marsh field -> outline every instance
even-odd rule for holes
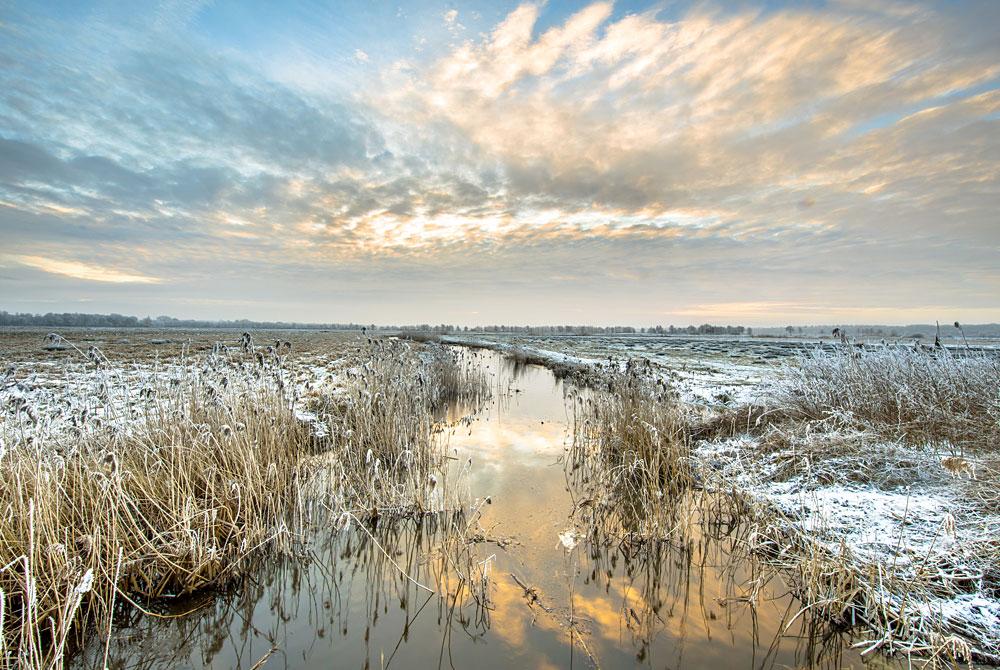
[[[10,330],[0,332],[0,662],[4,668],[617,667],[691,668],[989,666],[1000,661],[1000,351],[992,343],[954,343],[942,348],[896,343],[674,336],[519,337],[302,331]]]

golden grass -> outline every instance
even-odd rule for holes
[[[350,361],[357,364],[335,401],[319,395],[312,402],[325,411],[323,432],[297,417],[283,357],[266,350],[217,353],[183,361],[182,374],[154,376],[142,390],[117,399],[104,389],[101,425],[86,412],[73,415],[73,436],[45,433],[47,407],[36,410],[20,407],[0,427],[8,451],[0,461],[0,508],[6,517],[0,531],[0,555],[11,558],[0,569],[0,668],[59,668],[82,637],[93,631],[108,636],[116,610],[220,586],[239,576],[263,550],[291,552],[306,536],[315,501],[362,520],[390,509],[411,512],[430,508],[435,493],[433,470],[443,460],[434,437],[441,408],[453,398],[478,398],[489,389],[449,351],[375,340],[352,352]],[[117,371],[100,356],[90,360],[101,368],[94,372],[103,390]],[[323,469],[338,473],[335,478],[316,476]]]
[[[427,511],[441,511],[448,504],[442,454],[436,439],[447,407],[454,403],[474,403],[489,395],[490,385],[480,370],[463,359],[460,353],[432,343],[419,347],[398,340],[373,340],[360,351],[362,364],[349,371],[341,393],[313,398],[308,406],[332,432],[330,451],[314,461],[315,470],[324,481],[323,487],[338,492],[339,506],[360,515],[402,515]]]
[[[288,546],[297,501],[294,484],[299,461],[318,447],[308,427],[296,419],[281,397],[272,391],[248,392],[216,404],[201,387],[177,391],[158,402],[158,407],[130,432],[100,436],[63,455],[51,452],[46,444],[19,448],[4,459],[0,506],[10,514],[0,531],[2,554],[16,558],[0,574],[6,606],[4,625],[6,660],[20,667],[59,667],[77,613],[92,621],[110,621],[115,602],[169,597],[224,584],[255,551],[274,544]]]
[[[578,507],[586,510],[592,523],[619,525],[618,532],[646,537],[661,537],[670,532],[675,523],[672,513],[677,507],[665,503],[689,490],[695,480],[690,461],[690,441],[683,411],[676,394],[637,365],[629,364],[624,371],[611,370],[603,378],[599,389],[576,393],[574,443],[569,455],[569,470],[581,496]],[[606,527],[604,533],[615,532]]]

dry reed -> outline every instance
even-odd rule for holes
[[[567,465],[580,496],[576,510],[591,535],[602,534],[644,544],[647,552],[684,526],[678,501],[698,496],[691,489],[708,489],[701,499],[723,510],[734,523],[750,528],[743,544],[786,581],[804,605],[800,613],[865,633],[864,651],[921,655],[932,663],[999,660],[986,643],[997,633],[980,622],[935,614],[941,600],[996,588],[996,560],[1000,548],[987,531],[975,541],[961,541],[961,557],[937,550],[907,563],[854,557],[850,546],[830,547],[809,527],[744,486],[728,467],[713,471],[713,460],[693,462],[691,448],[695,440],[751,433],[754,453],[741,453],[732,467],[758,469],[768,482],[799,481],[814,487],[840,482],[891,487],[931,481],[947,484],[947,473],[928,474],[927,463],[912,446],[933,442],[983,448],[996,433],[997,359],[990,356],[892,350],[818,353],[785,370],[781,389],[765,406],[723,410],[710,418],[684,405],[639,363],[630,362],[624,371],[609,370],[600,389],[578,395],[578,436]],[[983,502],[970,504],[981,511],[997,500],[978,479],[958,484],[970,497],[980,495]]]
[[[835,418],[838,422],[894,439],[901,438],[911,443],[949,443],[961,448],[995,448],[1000,441],[1000,356],[993,352],[954,352],[944,349],[930,351],[883,346],[874,348],[839,348],[833,352],[819,350],[785,365],[773,404],[774,409],[784,417],[817,420]]]
[[[592,523],[602,525],[605,533],[613,532],[609,526],[617,526],[620,534],[637,534],[642,537],[662,537],[672,531],[675,521],[671,513],[676,507],[664,503],[687,492],[695,481],[690,462],[690,447],[685,420],[678,398],[671,388],[652,375],[641,361],[631,361],[623,369],[611,368],[604,374],[598,388],[574,394],[575,426],[573,446],[568,456],[568,468],[581,497],[576,508],[585,510]]]
[[[88,354],[92,381],[66,385],[82,396],[37,407],[18,395],[0,425],[5,451],[1,458],[0,510],[6,515],[0,533],[0,553],[8,561],[0,567],[0,668],[61,668],[70,652],[92,631],[108,636],[116,612],[221,586],[238,577],[263,550],[292,552],[301,544],[316,501],[337,505],[336,510],[362,519],[387,508],[412,511],[431,508],[442,492],[434,486],[434,469],[442,461],[434,437],[446,402],[477,397],[489,390],[453,353],[439,347],[431,350],[375,340],[353,354],[359,365],[348,376],[347,390],[336,400],[314,395],[310,401],[324,410],[325,427],[301,418],[285,366],[288,347],[258,348],[245,336],[241,348],[217,347],[203,358],[185,359],[168,374],[149,374],[141,387],[101,355]],[[321,480],[331,488],[319,489],[316,471],[322,465],[335,468],[340,477]],[[71,422],[55,420],[68,412]]]

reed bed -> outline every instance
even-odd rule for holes
[[[169,597],[224,584],[256,549],[273,545],[289,547],[296,505],[294,481],[300,459],[320,448],[309,427],[296,419],[278,387],[280,376],[274,372],[235,367],[216,357],[204,371],[149,386],[128,403],[106,410],[105,416],[129,415],[129,424],[110,422],[86,431],[84,439],[47,442],[34,433],[31,440],[11,445],[1,464],[0,506],[7,514],[0,535],[3,556],[13,558],[0,573],[4,604],[2,662],[11,667],[62,667],[66,653],[79,640],[71,634],[77,620],[110,623],[117,605]],[[21,430],[5,424],[14,439]]]
[[[862,350],[845,347],[833,352],[818,352],[785,367],[781,384],[765,404],[710,412],[685,404],[645,361],[592,366],[568,395],[573,407],[574,442],[565,462],[576,500],[572,516],[574,527],[560,538],[568,548],[585,538],[589,547],[607,541],[634,557],[653,556],[664,543],[689,539],[692,519],[702,528],[724,526],[739,536],[729,549],[732,563],[756,566],[740,601],[754,603],[763,584],[780,579],[803,605],[789,614],[788,628],[800,620],[813,632],[820,621],[855,635],[862,653],[906,654],[923,658],[932,667],[973,661],[1000,662],[991,643],[998,635],[980,598],[997,597],[996,502],[997,465],[989,450],[997,416],[997,359],[987,354],[892,349]],[[907,509],[879,512],[895,516],[879,520],[889,527],[915,525],[930,533],[931,543],[908,547],[901,529],[897,545],[878,555],[830,540],[826,529],[806,520],[807,510],[778,505],[739,473],[757,470],[756,483],[820,490],[825,486],[874,487],[874,492],[915,486],[914,501],[920,500],[920,487],[947,490],[958,503],[926,529],[927,520]],[[693,452],[697,444],[742,435],[753,448],[735,454],[740,472]],[[623,619],[630,628],[657,613],[623,608]],[[511,360],[556,367],[553,360],[522,361],[508,350]],[[966,453],[955,465],[941,454]]]
[[[983,574],[965,570],[963,557],[951,562],[930,551],[913,565],[901,562],[858,559],[847,544],[832,548],[817,540],[814,533],[799,526],[797,517],[778,510],[765,499],[745,494],[740,502],[751,530],[745,548],[784,581],[803,604],[795,618],[806,615],[828,621],[838,628],[852,632],[857,641],[853,645],[864,656],[877,652],[890,656],[901,655],[917,658],[924,668],[954,667],[975,662],[1000,664],[995,644],[998,632],[985,609],[977,615],[977,606],[990,592],[982,590]],[[957,611],[971,603],[974,608]]]
[[[781,642],[789,636],[796,640],[795,667],[842,667],[851,642],[846,627],[830,626],[830,619],[821,609],[804,609],[790,591],[795,586],[783,567],[759,549],[759,532],[748,511],[727,494],[711,494],[694,489],[661,504],[676,508],[673,517],[677,520],[668,537],[656,539],[605,533],[600,526],[590,525],[586,545],[591,568],[584,581],[595,582],[607,590],[617,586],[622,594],[621,621],[640,648],[637,658],[643,660],[648,647],[662,629],[664,621],[689,620],[692,627],[709,629],[717,618],[725,622],[726,629],[741,629],[740,619],[750,618],[753,648],[762,650],[755,663],[759,667],[772,667]],[[621,588],[620,574],[628,588]],[[682,664],[683,656],[675,664]]]
[[[621,607],[622,624],[642,646],[655,636],[665,617],[684,616],[696,601],[705,617],[713,605],[726,617],[757,616],[757,609],[777,599],[785,609],[777,634],[767,654],[777,648],[777,639],[792,630],[802,642],[801,654],[814,663],[836,663],[849,643],[845,638],[849,625],[829,627],[831,620],[843,625],[847,605],[839,609],[830,599],[836,580],[820,581],[819,553],[800,535],[786,535],[778,542],[775,535],[780,529],[787,534],[789,525],[778,521],[777,511],[702,471],[692,451],[696,410],[683,405],[675,392],[641,361],[633,361],[620,368],[611,365],[602,375],[602,383],[568,394],[573,405],[574,441],[565,464],[576,502],[571,519],[596,566],[586,580],[610,580],[620,556],[630,585]],[[709,569],[722,572],[725,594],[709,603],[705,593],[690,588]],[[663,579],[674,580],[675,601],[663,600]],[[816,603],[800,610],[798,602]],[[842,567],[831,559],[823,565]],[[846,578],[839,585],[854,584]]]
[[[418,624],[428,619],[446,622],[464,635],[482,637],[489,626],[489,610],[471,595],[469,585],[490,570],[490,563],[467,560],[446,550],[473,520],[459,511],[393,520],[383,518],[348,531],[334,525],[319,529],[306,554],[265,560],[247,577],[220,594],[195,596],[175,605],[168,611],[185,614],[169,620],[135,616],[127,620],[128,634],[111,638],[107,667],[173,668],[178,667],[269,667],[284,659],[295,659],[301,647],[334,645],[340,651],[342,664],[364,647],[366,654],[386,628],[386,620],[398,616],[407,622],[400,625],[398,645],[385,653],[385,667],[391,667],[407,656],[407,641],[418,635]],[[80,667],[103,668],[104,646],[95,644],[82,651]],[[271,616],[260,616],[264,606]]]
[[[578,510],[585,510],[591,524],[603,526],[602,532],[654,538],[669,534],[676,522],[672,512],[678,508],[665,502],[686,494],[695,481],[690,459],[690,442],[684,413],[677,396],[671,388],[653,375],[641,361],[631,361],[623,368],[609,367],[597,388],[574,393],[574,441],[568,456],[568,468],[579,493]]]
[[[833,418],[842,424],[869,431],[892,439],[900,438],[912,443],[949,443],[959,448],[997,449],[1000,442],[1000,355],[996,352],[969,352],[882,346],[873,348],[842,347],[832,351],[818,350],[785,365],[771,406],[786,419],[822,420]]]
[[[288,349],[280,343],[259,348],[247,333],[239,347],[218,346],[202,357],[186,358],[169,368],[134,378],[95,349],[84,352],[87,380],[62,385],[67,396],[33,407],[27,381],[4,378],[10,400],[0,428],[4,452],[0,458],[0,508],[5,516],[0,536],[0,629],[0,668],[61,668],[70,652],[91,634],[108,636],[116,614],[199,591],[217,589],[236,579],[265,551],[293,554],[305,545],[317,505],[360,519],[388,510],[430,510],[442,492],[435,485],[434,468],[444,461],[434,437],[444,405],[454,398],[475,398],[488,391],[446,349],[417,350],[408,345],[371,340],[347,357],[356,363],[336,401],[293,385],[287,368]],[[301,410],[306,401],[328,410],[320,420]],[[320,461],[338,472],[337,478],[317,478]]]
[[[998,663],[1000,573],[997,494],[1000,470],[1000,358],[995,353],[882,347],[862,348],[844,346],[831,351],[817,351],[785,364],[769,398],[758,405],[720,411],[693,426],[702,465],[715,488],[737,488],[757,528],[756,546],[788,575],[806,606],[841,624],[866,627],[864,652],[915,654],[944,665],[974,660]]]
[[[417,347],[405,341],[376,339],[367,344],[360,353],[360,364],[347,370],[341,393],[313,396],[306,406],[331,431],[330,450],[314,462],[314,469],[324,489],[338,491],[337,507],[358,516],[399,516],[432,511],[437,512],[457,505],[457,500],[449,497],[446,456],[436,436],[442,431],[448,408],[458,404],[475,404],[489,396],[491,388],[487,378],[478,367],[465,360],[462,353],[433,343]]]

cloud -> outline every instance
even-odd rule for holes
[[[663,21],[651,12],[610,21],[611,5],[596,2],[533,38],[540,9],[526,4],[514,11],[481,43],[469,42],[407,80],[390,95],[397,114],[423,113],[427,123],[442,120],[452,123],[485,152],[503,160],[519,193],[635,206],[706,202],[792,180],[828,152],[859,148],[848,134],[858,125],[889,110],[912,105],[992,81],[1000,74],[997,49],[956,51],[947,36],[968,27],[925,12],[901,21],[837,11],[784,10],[767,14],[697,10],[678,21]]]
[[[925,3],[778,5],[765,11],[701,2],[687,10],[628,12],[610,3],[597,2],[570,11],[544,4],[517,5],[476,38],[463,39],[457,9],[428,16],[438,41],[417,53],[417,34],[384,39],[374,62],[368,44],[349,44],[340,54],[313,55],[296,76],[277,76],[254,59],[258,44],[206,34],[197,3],[172,3],[158,14],[161,27],[89,16],[77,22],[14,12],[0,48],[0,231],[8,255],[84,265],[40,279],[20,261],[10,276],[40,299],[74,294],[74,279],[101,276],[172,278],[168,283],[103,282],[109,299],[184,301],[211,279],[219,300],[244,309],[247,292],[261,295],[262,309],[304,309],[306,298],[367,320],[391,321],[479,311],[485,320],[564,320],[583,309],[584,320],[678,318],[713,310],[760,320],[796,304],[800,320],[846,307],[861,315],[952,304],[956,309],[997,311],[1000,185],[1000,48],[990,27],[997,5],[971,2],[949,13]],[[360,86],[339,85],[345,65],[364,75]],[[267,29],[249,24],[254,39],[266,40]],[[139,270],[112,269],[123,256]]]
[[[11,257],[14,262],[49,273],[87,281],[102,282],[121,284],[129,283],[134,284],[153,284],[160,283],[161,279],[141,274],[123,272],[110,268],[75,261],[54,259],[37,256],[22,255]]]

